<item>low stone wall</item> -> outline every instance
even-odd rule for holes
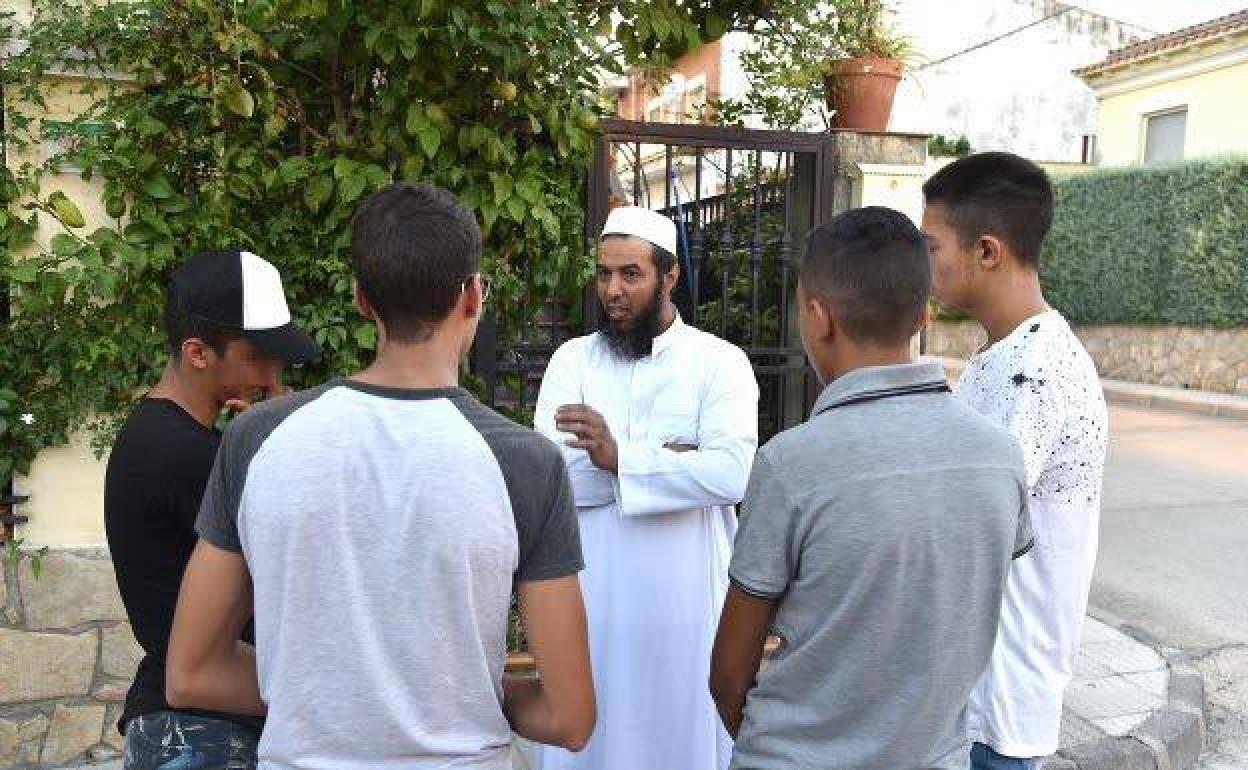
[[[111,561],[104,549],[52,551],[43,558],[40,577],[34,578],[29,557],[17,565],[5,563],[0,589],[0,769],[53,767],[117,757],[122,743],[115,726],[142,650],[134,639],[116,588]]]
[[[1076,327],[1076,332],[1089,352],[1102,376],[1112,379],[1248,396],[1248,328],[1220,329],[1174,326],[1097,325]],[[929,329],[927,350],[930,355],[966,358],[984,343],[986,337],[977,323],[972,321],[935,321]]]

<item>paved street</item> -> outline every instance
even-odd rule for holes
[[[1218,419],[1115,406],[1111,416],[1111,452],[1107,473],[1099,559],[1091,599],[1093,610],[1108,613],[1163,645],[1187,650],[1199,660],[1214,709],[1210,722],[1210,745],[1200,770],[1242,770],[1248,766],[1248,421]]]

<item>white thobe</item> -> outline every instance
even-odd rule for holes
[[[600,333],[567,342],[554,354],[545,373],[535,413],[535,428],[562,446],[576,496],[586,570],[580,576],[587,611],[598,712],[597,727],[586,749],[577,755],[547,746],[534,750],[535,770],[725,770],[731,756],[731,740],[721,725],[708,690],[709,656],[724,597],[736,520],[733,506],[742,499],[757,443],[758,387],[749,360],[739,348],[677,320],[654,341],[652,354],[631,362],[612,355]],[[618,446],[618,474],[596,468],[585,451],[565,446],[571,435],[556,431],[554,411],[566,404],[585,404],[602,414]],[[695,451],[677,452],[663,447],[671,443],[697,446]]]

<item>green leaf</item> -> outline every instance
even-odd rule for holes
[[[115,219],[121,218],[126,213],[126,202],[124,196],[120,194],[105,195],[105,210],[108,215]]]
[[[441,133],[436,127],[427,123],[418,129],[417,133],[420,144],[427,157],[431,159],[435,156],[441,143]]]
[[[29,259],[23,259],[15,264],[8,270],[9,280],[16,283],[35,283],[39,272],[37,263],[33,260]]]
[[[420,10],[420,18],[426,18],[432,14],[436,8],[436,0],[422,0]]]
[[[686,45],[691,52],[696,50],[701,46],[703,42],[700,36],[698,27],[694,24],[690,23],[685,26]]]
[[[144,185],[144,191],[153,198],[160,200],[171,198],[176,194],[167,177],[162,173],[158,173],[148,178]]]
[[[358,165],[356,161],[340,155],[334,162],[333,173],[333,178],[340,181],[354,174]]]
[[[399,47],[404,57],[409,60],[416,59],[420,52],[421,48],[421,43],[418,30],[412,27],[405,26],[398,29],[396,33],[399,43]]]
[[[656,12],[650,19],[650,23],[656,38],[659,42],[663,42],[668,37],[671,30],[670,22],[663,13]]]
[[[133,222],[126,226],[123,232],[128,239],[136,243],[146,243],[152,241],[158,234],[154,228],[148,223],[140,221],[141,222]]]
[[[221,102],[230,111],[245,118],[251,118],[254,112],[255,102],[251,93],[240,84],[236,82],[230,82],[223,87],[221,93]]]
[[[422,128],[428,127],[429,123],[425,115],[423,107],[417,103],[412,103],[407,107],[404,125],[405,131],[408,136],[416,136]]]
[[[367,186],[368,182],[366,175],[362,173],[356,173],[342,180],[338,188],[339,198],[346,203],[350,203],[359,198]]]
[[[412,180],[419,178],[424,168],[425,161],[424,157],[418,154],[413,153],[404,157],[401,167],[402,174],[405,179]]]
[[[85,226],[85,220],[79,208],[63,193],[58,191],[49,196],[48,204],[59,219],[68,227],[77,228]]]
[[[713,14],[709,14],[706,18],[705,24],[707,33],[707,39],[711,41],[717,40],[723,37],[728,30],[728,22],[720,16]]]
[[[135,127],[141,136],[146,137],[158,136],[166,132],[168,128],[164,123],[149,114],[145,114],[136,122]]]
[[[527,202],[531,204],[537,204],[542,198],[541,183],[537,178],[531,175],[522,176],[515,186],[517,194]]]
[[[511,197],[513,189],[513,181],[511,177],[506,174],[491,174],[491,180],[493,185],[494,197],[494,203],[501,206]]]
[[[312,177],[309,181],[304,194],[305,203],[314,211],[318,211],[321,207],[330,197],[333,191],[334,181],[328,174],[320,174]]]
[[[49,242],[49,246],[53,254],[63,257],[75,255],[80,249],[80,244],[78,240],[71,236],[65,233],[58,233],[51,238]]]
[[[377,339],[375,326],[372,323],[360,325],[355,327],[353,335],[357,345],[366,350],[375,350]]]
[[[507,200],[506,206],[508,213],[513,221],[518,222],[523,222],[526,209],[524,201],[517,197],[512,197]]]

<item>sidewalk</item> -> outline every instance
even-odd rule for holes
[[[1167,658],[1107,623],[1090,616],[1085,623],[1082,648],[1075,666],[1074,677],[1066,694],[1059,753],[1045,761],[1041,770],[1184,770],[1194,764],[1203,747],[1204,725],[1204,687],[1200,673],[1178,656]],[[513,753],[514,770],[530,770],[524,756],[523,741],[519,739]],[[76,770],[122,770],[119,760],[81,767]]]
[[[1122,632],[1109,623],[1089,616],[1085,623],[1082,647],[1075,665],[1074,677],[1066,692],[1059,752],[1041,765],[1044,770],[1184,770],[1195,763],[1204,745],[1204,685],[1199,671],[1178,654],[1162,654]]]
[[[1102,378],[1102,385],[1106,399],[1110,403],[1193,413],[1203,415],[1239,419],[1248,419],[1248,396],[1242,396],[1129,382]],[[935,357],[942,364],[951,380],[955,382],[967,363],[961,359]]]
[[[1058,755],[1044,761],[1041,770],[1185,770],[1195,762],[1203,746],[1203,681],[1197,671],[1181,660],[1170,660],[1107,623],[1089,616],[1085,623],[1082,648],[1075,665],[1074,678],[1067,690]],[[513,770],[530,770],[522,747],[513,752]]]

